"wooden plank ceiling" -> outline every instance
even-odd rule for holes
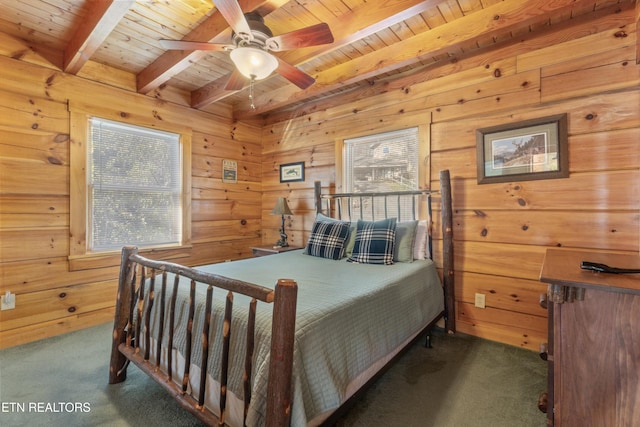
[[[413,76],[416,82],[428,68],[510,43],[519,43],[534,35],[629,8],[640,8],[635,0],[292,0],[239,0],[243,12],[257,11],[275,36],[322,22],[328,23],[334,37],[334,43],[279,52],[273,54],[314,77],[317,83],[303,90],[276,73],[254,84],[252,109],[248,84],[240,91],[225,90],[225,86],[233,70],[228,52],[164,50],[159,41],[163,39],[224,43],[231,43],[231,28],[210,0],[1,0],[0,5],[0,32],[26,41],[31,48],[68,73],[79,73],[89,60],[134,74],[138,92],[151,95],[160,88],[167,87],[189,94],[192,107],[205,109],[214,102],[232,105],[235,118],[244,119],[260,116],[281,116],[317,110],[333,104],[344,104],[363,96],[385,91],[388,84],[394,80]]]

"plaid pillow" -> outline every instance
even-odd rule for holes
[[[345,253],[345,242],[349,235],[349,223],[337,221],[321,221],[315,220],[312,231],[307,244],[306,254],[336,260],[343,258]]]
[[[350,262],[372,264],[381,264],[388,265],[393,264],[394,249],[396,232],[396,217],[383,220],[375,221],[367,221],[359,220],[357,224],[357,228],[354,247],[352,255],[346,260]]]
[[[345,243],[345,256],[350,257],[352,253],[355,242],[355,239],[357,223],[356,221],[350,222],[341,220],[323,215],[322,213],[318,213],[315,219],[319,221],[340,222],[348,222],[350,225],[350,231],[349,236]]]

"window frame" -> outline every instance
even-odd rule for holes
[[[182,126],[164,123],[137,123],[125,117],[115,118],[108,114],[92,114],[85,111],[70,109],[70,216],[69,267],[70,271],[118,265],[120,261],[120,250],[93,252],[89,250],[88,245],[90,230],[88,182],[88,174],[89,119],[95,117],[130,125],[150,128],[180,134],[179,142],[181,147],[182,198],[181,202],[182,210],[182,241],[178,244],[151,246],[145,246],[141,251],[159,251],[172,250],[191,247],[191,170],[192,148],[192,129]]]

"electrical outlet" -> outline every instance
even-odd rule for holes
[[[0,300],[1,302],[0,306],[0,310],[8,310],[15,309],[16,299],[16,295],[11,293],[12,292],[7,291],[5,295],[0,296]]]
[[[477,293],[475,295],[475,307],[481,308],[485,308],[485,294]]]

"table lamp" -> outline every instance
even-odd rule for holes
[[[286,199],[283,197],[279,197],[274,208],[271,213],[273,215],[281,215],[282,223],[280,233],[280,239],[276,244],[276,246],[281,247],[285,247],[289,246],[287,239],[287,235],[285,232],[285,215],[293,215],[293,214],[288,206]]]

